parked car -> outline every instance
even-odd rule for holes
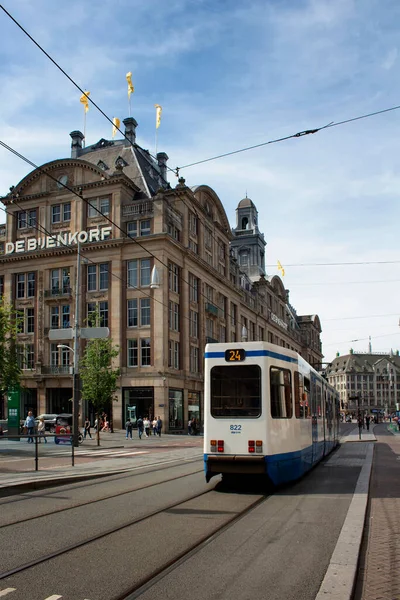
[[[44,419],[45,427],[45,431],[52,433],[56,432],[55,431],[57,414],[41,414],[35,419],[36,425],[37,426],[39,422],[39,421],[42,417]]]

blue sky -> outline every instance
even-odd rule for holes
[[[215,155],[400,104],[399,63],[400,4],[394,0],[379,4],[378,0],[169,0],[126,0],[60,3],[48,0],[4,0],[3,5],[60,64],[110,117],[126,118],[128,112],[125,73],[133,72],[132,113],[139,123],[137,143],[154,152],[155,102],[164,106],[157,150],[167,151],[171,168]],[[266,258],[268,275],[276,274],[278,258],[286,270],[284,283],[299,314],[317,313],[322,320],[324,360],[330,361],[337,351],[347,353],[350,347],[366,352],[370,335],[374,351],[400,349],[399,306],[400,258],[398,254],[400,110],[180,171],[188,185],[207,184],[214,188],[224,204],[231,225],[235,227],[235,208],[246,192],[258,207],[260,227],[267,241]],[[80,94],[1,10],[0,13],[0,139],[38,164],[70,155],[70,131],[84,128]],[[0,194],[4,194],[31,169],[24,163],[0,148]],[[111,137],[111,125],[92,106],[87,117],[87,144]],[[311,266],[315,263],[343,263],[364,262],[360,265]]]

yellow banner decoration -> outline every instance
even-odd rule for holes
[[[80,102],[84,105],[84,109],[85,113],[88,112],[89,108],[89,103],[88,96],[90,95],[90,91],[85,91],[85,92],[80,98]]]
[[[162,108],[159,104],[155,104],[156,112],[156,129],[158,129],[160,125],[161,119]]]
[[[286,276],[285,275],[285,270],[282,266],[279,260],[278,259],[277,264],[278,269],[280,272],[282,277]]]
[[[132,74],[133,73],[129,72],[126,74],[126,78],[128,85],[128,98],[130,99],[131,94],[134,93],[134,87],[132,83]]]
[[[112,138],[114,138],[120,126],[120,119],[115,117],[114,116],[113,121]]]

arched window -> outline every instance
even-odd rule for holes
[[[248,222],[248,218],[247,217],[243,217],[242,220],[241,225],[241,229],[246,229],[247,227]]]

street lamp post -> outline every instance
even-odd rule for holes
[[[79,384],[79,375],[77,371],[78,367],[77,354],[76,347],[75,345],[75,349],[63,344],[58,344],[57,347],[67,349],[73,353],[74,364],[73,369],[73,405],[72,409],[73,421],[73,445],[78,448],[79,444],[78,441],[79,425],[79,391],[80,393]]]

